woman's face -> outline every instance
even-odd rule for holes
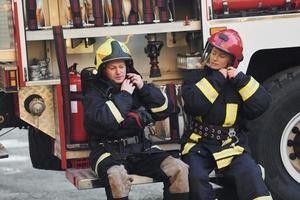
[[[106,77],[111,80],[117,84],[121,84],[125,79],[126,75],[126,64],[124,60],[113,60],[115,61],[110,61],[110,62],[106,64],[104,72]]]
[[[231,57],[227,54],[220,50],[214,47],[213,48],[211,52],[209,62],[209,66],[210,68],[218,70],[224,68],[228,67],[229,64],[231,60]]]

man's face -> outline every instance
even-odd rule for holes
[[[214,47],[211,52],[210,56],[209,65],[210,68],[218,70],[224,68],[228,67],[229,63],[231,60],[230,56],[222,51]]]
[[[110,62],[106,64],[104,72],[107,78],[111,80],[117,84],[121,84],[125,79],[126,75],[126,64],[124,60],[113,60],[115,61],[110,61]]]

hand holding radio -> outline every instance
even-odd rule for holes
[[[126,91],[131,94],[132,94],[136,86],[134,86],[134,84],[129,80],[131,79],[125,79],[122,84],[121,87],[120,91],[121,90],[122,91]]]
[[[231,66],[227,68],[227,74],[229,79],[232,79],[236,77],[237,73],[237,72],[236,68],[235,68]]]
[[[144,83],[142,77],[140,75],[133,73],[127,73],[127,79],[129,79],[131,83],[139,89],[141,89],[144,85]]]

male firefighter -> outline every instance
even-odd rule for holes
[[[131,187],[132,177],[128,174],[136,174],[151,177],[156,180],[164,182],[164,197],[168,200],[183,200],[188,199],[189,186],[188,185],[188,166],[182,161],[171,156],[156,146],[151,146],[150,141],[145,138],[144,131],[144,127],[154,120],[161,120],[167,118],[169,114],[168,98],[164,96],[160,90],[152,85],[144,83],[140,74],[135,70],[131,54],[127,46],[123,43],[114,39],[109,38],[97,49],[96,54],[95,62],[98,73],[93,87],[86,91],[84,98],[85,127],[89,135],[89,142],[91,149],[90,159],[92,168],[97,174],[105,187],[108,199],[120,199],[124,200],[128,199],[128,195]]]
[[[243,48],[242,41],[238,33],[231,29],[227,29],[216,33],[209,38],[202,59],[203,64],[205,65],[204,69],[191,71],[184,81],[182,94],[185,104],[184,108],[186,113],[191,116],[188,129],[183,137],[184,143],[182,151],[182,158],[189,166],[189,174],[190,200],[210,200],[215,199],[214,191],[209,183],[209,173],[214,169],[226,177],[230,177],[234,180],[238,197],[240,200],[267,200],[272,199],[266,186],[265,186],[260,168],[255,162],[250,155],[247,139],[244,131],[245,127],[244,123],[245,119],[252,119],[256,118],[264,112],[270,104],[271,98],[268,92],[252,77],[237,71],[238,64],[243,58]]]

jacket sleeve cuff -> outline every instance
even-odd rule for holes
[[[139,95],[142,96],[146,96],[150,93],[148,92],[149,90],[149,85],[145,83],[144,83],[143,87],[141,89],[137,90]]]
[[[239,72],[234,79],[232,79],[233,84],[236,85],[237,88],[241,88],[247,84],[250,78],[250,77],[245,74],[241,72]]]

